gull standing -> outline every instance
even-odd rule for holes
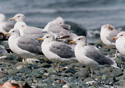
[[[103,43],[109,47],[107,48],[115,48],[115,42],[112,38],[116,36],[120,31],[121,30],[116,30],[114,26],[109,24],[105,24],[107,25],[103,25],[101,28],[100,37]],[[117,57],[117,51],[116,49],[115,58]]]
[[[117,41],[115,43],[117,49],[121,54],[125,55],[125,32],[123,31],[121,32],[117,35],[117,36],[112,39]]]
[[[18,29],[12,29],[9,31],[10,32],[5,35],[10,35],[9,40],[8,38],[8,43],[11,50],[15,53],[19,55],[24,58],[24,61],[26,61],[26,58],[31,58],[35,56],[36,56],[36,54],[42,53],[41,50],[41,45],[36,41],[32,39],[26,38],[28,37],[20,36],[20,33]]]
[[[114,63],[116,62],[110,59],[111,58],[106,57],[101,53],[100,52],[95,46],[87,45],[86,44],[86,40],[85,36],[81,36],[77,37],[74,41],[69,42],[71,43],[75,43],[76,41],[77,45],[75,47],[75,55],[78,61],[88,67],[91,68],[91,77],[93,77],[93,69],[95,68],[102,67],[104,65],[108,65],[113,67],[118,68],[116,63]]]
[[[68,45],[64,43],[55,41],[56,40],[54,36],[51,34],[46,34],[43,38],[39,38],[39,40],[43,40],[43,42],[41,46],[43,54],[50,60],[56,62],[56,70],[59,71],[59,62],[67,61],[72,59],[76,59],[74,54],[74,50]]]

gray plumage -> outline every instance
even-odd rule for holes
[[[7,32],[11,31],[9,30],[12,29],[14,27],[14,23],[10,22],[5,22],[3,26],[3,29]]]
[[[0,54],[6,54],[7,52],[4,46],[0,45]]]
[[[66,59],[70,58],[75,57],[73,49],[67,45],[63,43],[53,43],[51,47],[50,46],[50,51],[51,51],[56,54],[62,58],[66,58]]]
[[[42,54],[40,42],[39,44],[38,41],[32,40],[34,39],[27,38],[23,36],[21,37],[20,38],[18,41],[17,45],[22,49],[28,51],[32,53],[38,54]]]
[[[69,35],[69,31],[62,28],[63,27],[57,26],[53,26],[48,30],[60,36],[65,36]]]
[[[114,42],[113,37],[116,37],[119,32],[120,34],[120,30],[113,30],[109,35],[108,37],[107,35],[107,39],[111,42]]]
[[[94,60],[95,61],[100,65],[105,65],[105,64],[109,65],[113,65],[114,63],[110,58],[106,57],[101,53],[100,52],[97,48],[96,50],[96,47],[92,46],[84,46],[88,48],[87,49],[85,53],[86,56]]]
[[[28,26],[26,30],[25,28],[24,34],[40,34],[43,35],[41,34],[46,33],[48,32],[44,31],[40,28]]]

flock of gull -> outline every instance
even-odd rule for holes
[[[5,15],[1,14],[0,15],[0,33],[2,33],[7,36],[8,35],[9,35],[8,42],[8,44],[11,50],[15,53],[23,57],[23,60],[26,64],[26,58],[32,58],[36,56],[37,55],[41,54],[45,55],[46,58],[51,61],[56,62],[56,71],[59,71],[59,63],[62,62],[67,62],[70,60],[78,60],[78,62],[82,64],[91,69],[91,78],[93,75],[93,69],[96,68],[103,67],[106,65],[111,66],[115,68],[119,68],[114,60],[102,54],[99,50],[99,49],[92,45],[88,45],[87,42],[87,40],[85,36],[79,36],[71,31],[71,26],[65,23],[64,19],[62,17],[58,17],[52,21],[47,24],[43,29],[32,26],[27,25],[25,22],[25,16],[22,14],[16,14],[14,17],[10,18],[10,21],[15,20],[16,22],[15,24],[11,22],[6,22],[5,19]],[[101,39],[104,44],[111,48],[116,48],[121,54],[125,55],[125,40],[124,42],[125,36],[125,32],[118,30],[120,29],[114,29],[116,28],[112,25],[108,24],[101,26],[100,37]],[[117,57],[117,52],[116,55]]]

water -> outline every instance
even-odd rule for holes
[[[99,28],[103,25],[109,23],[117,27],[125,25],[125,0],[0,0],[0,13],[4,13],[7,17],[7,19],[13,16],[17,13],[22,13],[26,15],[26,20],[27,24],[35,26],[41,27],[45,26],[48,22],[54,19],[59,16],[63,17],[66,20],[75,22],[81,24],[81,25],[86,27],[89,30]]]

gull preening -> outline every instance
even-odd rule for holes
[[[125,32],[123,31],[121,32],[117,35],[117,36],[112,39],[117,41],[115,43],[117,49],[121,54],[125,55]]]
[[[41,45],[36,41],[32,39],[28,38],[25,36],[20,36],[20,33],[18,29],[12,29],[5,35],[10,35],[9,40],[8,38],[8,43],[11,50],[15,53],[19,55],[25,59],[27,58],[31,58],[37,55],[37,54],[41,54],[42,53],[41,49]]]
[[[50,60],[54,62],[56,62],[56,70],[59,71],[59,62],[68,61],[69,60],[76,59],[75,54],[74,56],[74,51],[70,46],[66,44],[61,42],[57,42],[55,37],[51,34],[46,34],[43,38],[39,38],[39,40],[43,40],[43,42],[41,46],[43,54]]]
[[[112,38],[116,36],[120,31],[121,30],[116,30],[114,26],[110,24],[105,24],[107,25],[103,25],[101,28],[100,37],[103,43],[108,46],[112,48],[114,48],[115,47],[115,43]]]
[[[108,65],[113,67],[118,68],[116,62],[113,60],[103,55],[98,49],[99,48],[94,47],[96,46],[86,45],[86,37],[84,36],[80,36],[78,37],[74,40],[69,43],[77,43],[77,45],[75,47],[75,55],[78,61],[88,67],[91,68],[91,77],[93,77],[93,69],[95,68],[102,67],[104,65]]]

